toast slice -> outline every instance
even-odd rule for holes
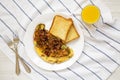
[[[64,42],[66,39],[71,26],[72,26],[73,22],[71,18],[67,19],[59,15],[56,15],[53,20],[50,30],[50,33],[57,37],[61,38]]]
[[[70,29],[66,39],[65,42],[67,43],[80,37],[80,36],[77,31],[74,25],[75,24],[73,24]]]

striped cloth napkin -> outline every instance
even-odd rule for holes
[[[83,31],[85,39],[85,44],[84,49],[81,56],[80,57],[73,65],[66,69],[61,71],[47,71],[40,68],[35,65],[31,61],[26,54],[25,49],[23,44],[21,43],[18,45],[19,49],[19,54],[30,67],[32,70],[31,74],[26,73],[23,67],[21,66],[22,71],[27,75],[33,80],[106,80],[114,71],[118,66],[120,66],[120,28],[120,22],[116,19],[112,18],[110,11],[104,4],[104,3],[99,0],[8,0],[1,0],[0,3],[0,49],[11,61],[15,63],[15,54],[12,52],[4,41],[5,35],[7,35],[12,39],[13,33],[14,35],[17,30],[21,41],[23,41],[24,35],[27,29],[27,26],[33,21],[36,16],[48,13],[60,12],[67,13],[74,16],[74,17],[79,23]],[[99,7],[101,11],[101,18],[98,23],[91,25],[90,29],[87,25],[82,22],[80,15],[82,9],[89,4],[95,5]]]

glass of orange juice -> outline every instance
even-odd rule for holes
[[[98,7],[93,5],[87,5],[87,6],[83,8],[81,15],[83,21],[88,24],[93,24],[97,22],[99,20],[100,16],[100,11]]]

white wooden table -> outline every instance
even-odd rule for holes
[[[29,78],[23,73],[22,73],[18,76],[16,76],[15,71],[15,65],[7,58],[9,57],[6,57],[0,50],[0,80],[30,80],[30,78]],[[112,13],[113,17],[118,18],[120,18],[120,0],[103,0],[105,3],[110,9]],[[120,80],[120,67],[107,79],[110,80]]]

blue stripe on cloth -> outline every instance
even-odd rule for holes
[[[20,59],[23,59],[25,63],[29,65],[32,69],[40,75],[47,80],[50,80],[46,78],[48,77],[46,77],[41,73],[39,72],[34,68],[25,60],[22,58]],[[4,40],[5,40],[2,36],[1,34],[0,37]]]
[[[48,78],[43,75],[43,74],[39,72],[34,68],[25,60],[22,58],[20,59],[23,59],[25,63],[29,65],[32,69],[40,75],[47,80],[50,80]],[[4,41],[4,39],[1,34],[0,36]]]
[[[28,18],[31,22],[32,20],[25,12],[18,4],[15,0],[12,0],[18,7]]]
[[[80,22],[83,26],[90,36],[90,37],[94,37],[92,35],[82,22],[73,14],[72,14],[74,18]]]
[[[91,0],[87,0],[90,1],[94,6],[94,4]]]
[[[83,80],[86,80],[84,78],[71,69],[69,68],[67,68],[67,69],[75,74],[80,78]]]
[[[43,0],[52,11],[55,12],[55,10],[50,6],[46,0]]]
[[[82,10],[82,7],[75,1],[77,0],[74,0],[78,5]],[[107,71],[111,73],[107,68],[106,69]],[[102,66],[105,68],[103,65]],[[69,12],[70,12],[70,11],[69,10]],[[115,47],[115,49],[116,49],[116,48]],[[117,51],[118,51],[118,50],[117,49]],[[99,62],[98,61],[98,63],[99,63]],[[101,64],[100,63],[100,65],[101,65]]]
[[[76,18],[83,26],[91,37],[92,37],[92,36],[88,29],[84,26],[82,22],[78,19],[77,18],[74,14],[72,14],[74,18]],[[64,7],[69,13],[71,13],[69,9],[64,5],[62,1],[58,0]]]
[[[83,54],[90,58],[90,59],[94,61],[100,65],[107,71],[111,74],[112,72],[109,70],[99,62],[88,55],[83,51]]]
[[[55,73],[60,77],[64,79],[66,78],[64,78],[58,74],[58,73],[54,71],[54,73]],[[29,0],[30,4],[32,4],[34,7],[34,4]],[[24,45],[22,41],[20,42]],[[38,9],[36,7],[33,8]],[[40,11],[39,12],[41,15]],[[47,2],[46,1],[46,3],[47,3]],[[16,2],[16,4],[17,4],[17,3]],[[27,14],[26,15],[27,17]]]
[[[10,28],[4,21],[0,19],[0,20],[10,31],[14,34],[15,34]],[[32,68],[34,70],[38,73],[38,71],[36,70],[29,64]],[[1,34],[0,37],[4,40],[5,40],[2,36]],[[21,41],[20,40],[21,44],[23,44],[23,46],[24,46],[23,42]],[[24,60],[27,64],[28,64],[28,62]],[[57,72],[56,73],[58,76]],[[41,74],[40,72],[39,74]],[[60,75],[59,76],[60,78]],[[62,76],[62,78],[63,78],[63,77]],[[48,80],[48,79],[47,78],[47,80]]]
[[[61,1],[60,3],[63,5],[64,5],[65,8],[67,8],[67,10],[69,10],[68,12],[72,13],[70,11]],[[89,70],[88,68],[87,70]],[[61,0],[59,0],[59,1],[60,1]]]
[[[117,41],[105,34],[96,28],[98,27],[96,26],[93,24],[93,25],[96,29],[96,31],[100,33],[104,36],[113,41],[119,44],[120,44],[120,42]]]
[[[104,23],[104,21],[102,15],[100,15],[103,23]],[[92,5],[96,5],[91,1],[93,0],[87,0],[90,1]]]
[[[50,5],[49,4],[49,6],[50,6]],[[37,8],[36,7],[36,9],[37,9]]]
[[[120,30],[111,25],[107,23],[103,23],[110,27],[118,31],[120,31]]]
[[[81,80],[84,80],[82,77],[75,72],[68,68],[68,70],[72,72],[79,77],[83,79]],[[53,9],[50,5],[47,7],[50,7],[50,10],[52,8]],[[54,12],[56,10],[51,10]],[[47,2],[46,3],[47,5]]]
[[[117,43],[120,44],[120,42],[117,41],[107,35],[100,31],[101,30],[96,29],[97,31],[108,38]],[[74,0],[77,5],[82,9],[81,5],[79,4],[78,3],[76,0]],[[94,24],[92,25],[96,28],[97,28]],[[90,1],[91,1],[92,0],[90,0]]]
[[[36,71],[38,74],[38,71],[34,69],[31,65],[30,65],[34,71]],[[59,77],[61,76],[56,72]],[[13,16],[14,16],[14,15],[13,14]]]
[[[71,12],[64,4],[61,0],[58,0],[67,10],[70,14]]]
[[[111,60],[118,65],[120,65],[119,63],[118,63],[113,59],[104,52],[99,49],[95,46],[85,41],[85,43],[89,44],[91,46],[98,51],[106,56]]]
[[[109,44],[105,41],[105,43],[106,43],[113,48],[120,53],[120,51],[116,49],[116,48]],[[77,5],[82,9],[83,9],[79,3],[75,0],[74,0]],[[97,28],[94,24],[92,25],[96,28]],[[93,4],[92,1],[91,3]],[[92,0],[90,0],[90,1],[91,1]],[[108,23],[108,25],[109,25],[109,24]]]
[[[104,22],[102,15],[101,14],[102,23],[105,24],[110,27],[118,31],[120,31],[120,30],[107,23]],[[95,5],[92,0],[88,0],[90,1],[92,5]]]
[[[11,28],[1,19],[0,20],[10,31],[11,31],[13,35],[17,36]],[[20,44],[21,42],[23,46],[24,44],[20,39]]]
[[[105,41],[108,45],[115,49],[116,51],[120,53],[120,50],[119,50],[112,45],[106,41]]]
[[[6,40],[0,33],[0,37],[4,40],[5,43]]]
[[[29,0],[27,1],[37,10],[39,14],[42,14],[41,11],[39,11],[33,3]]]
[[[47,80],[50,80],[48,78],[43,75],[43,74],[38,71],[32,66],[30,65],[32,64],[30,64],[25,60],[22,58],[26,64],[27,64],[36,72],[40,75]]]
[[[30,0],[27,1],[41,14],[41,12],[39,12],[39,11],[35,6]],[[53,12],[55,12],[53,8],[45,1],[44,1]],[[55,71],[52,72],[57,73],[55,74],[62,78],[66,80],[63,76],[60,75]]]
[[[14,33],[10,27],[1,19],[0,20],[2,22],[12,33],[13,35]]]
[[[97,31],[106,37],[115,42],[119,44],[120,44],[120,42],[117,41],[107,35],[100,31],[101,30],[96,29],[96,31]]]
[[[117,41],[113,39],[106,35],[102,32],[97,29],[96,30],[100,31],[98,32],[105,36],[109,38],[110,40],[111,38],[113,42],[114,41],[119,44],[120,42]],[[113,48],[118,52],[120,53],[120,51],[118,49],[111,45],[106,41],[104,41],[104,42]],[[97,28],[94,24],[92,25],[96,28]]]
[[[22,58],[29,66],[31,66],[31,68],[39,74],[43,76],[46,80],[48,80],[45,76],[33,68],[29,63]],[[10,31],[14,34],[15,34],[10,28],[4,21],[0,19],[0,20]],[[4,41],[4,39],[1,34],[0,36]],[[23,43],[21,40],[22,45]],[[24,46],[25,45],[23,45],[23,46]]]
[[[82,9],[83,9],[79,3],[75,0],[73,1]]]
[[[63,79],[66,80],[68,80],[62,76],[55,71],[53,71],[53,72]]]
[[[75,0],[74,0],[77,5],[82,9],[83,8],[79,5],[81,4],[77,4],[79,3]],[[116,42],[118,43],[120,43],[116,41],[108,36],[103,34],[105,36],[110,39],[111,39]],[[94,24],[92,25],[96,28],[97,28]],[[108,25],[110,24],[104,23],[102,24],[106,24]],[[101,33],[103,32],[96,30]],[[92,1],[91,3],[93,4]],[[118,29],[117,31],[119,31]],[[90,1],[91,1],[92,0],[90,0]],[[103,20],[102,19],[102,21],[103,21]],[[112,28],[113,28],[113,27],[112,26]],[[115,29],[115,28],[114,27],[114,29]]]
[[[69,11],[70,13],[70,10],[62,3],[60,4],[63,4]],[[96,47],[94,48],[98,50]],[[110,57],[108,55],[105,56]],[[61,0],[59,0],[59,1],[60,1]],[[80,6],[80,5],[79,4],[79,6]],[[116,62],[116,61],[115,60],[115,62]]]
[[[102,80],[103,79],[94,72],[87,67],[81,63],[77,61],[76,62],[84,67],[91,72],[98,77],[98,79]]]
[[[78,74],[70,69],[68,67],[68,70],[72,71],[74,73],[78,76]],[[62,4],[65,6],[63,3]],[[87,70],[89,70],[88,68]],[[68,8],[68,10],[69,10],[69,9]],[[79,77],[80,77],[80,76],[79,75]]]
[[[46,77],[35,69],[25,60],[22,58],[20,59],[23,59],[25,63],[29,65],[32,69],[40,75],[47,80],[48,80],[47,77]],[[4,39],[1,34],[0,36],[4,41]]]
[[[0,4],[12,17],[17,21],[17,22],[21,28],[25,31],[27,30],[21,25],[17,19],[6,7],[1,3]]]
[[[77,73],[73,71],[69,68],[67,69],[73,72],[73,73],[80,77],[81,77],[81,76],[77,74]],[[84,80],[83,77],[82,79]],[[63,5],[64,5],[64,4],[63,3]],[[69,10],[69,9],[68,8],[68,10]]]
[[[2,39],[1,33],[0,36]]]

